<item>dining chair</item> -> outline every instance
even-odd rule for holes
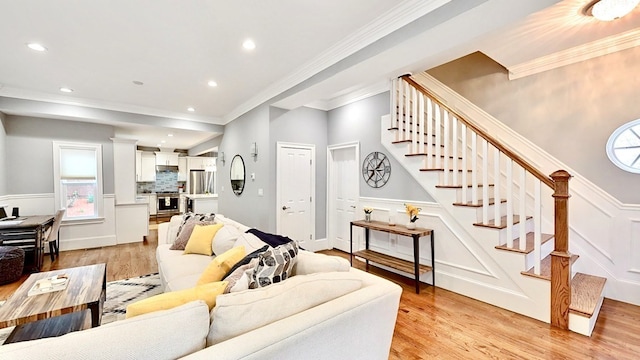
[[[46,237],[45,243],[49,243],[49,250],[52,263],[54,260],[55,262],[55,257],[59,257],[59,230],[61,223],[63,217],[66,210],[64,208],[57,211],[54,217],[53,223],[49,230],[49,231]]]

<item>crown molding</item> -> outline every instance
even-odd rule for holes
[[[329,111],[379,94],[389,90],[389,81],[385,80],[360,89],[341,96],[339,96],[329,100],[320,100],[304,105],[307,107],[325,111]]]
[[[509,79],[513,80],[586,60],[620,51],[640,45],[640,29],[634,29],[620,34],[614,35],[579,46],[574,47],[512,66],[508,67],[509,75]]]
[[[224,116],[222,123],[226,124],[277,95],[299,84],[320,72],[380,39],[442,6],[450,2],[452,0],[405,0],[398,5],[327,50],[311,61],[294,71],[290,75],[262,91]]]

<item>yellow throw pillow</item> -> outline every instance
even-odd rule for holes
[[[126,309],[126,318],[130,318],[136,316],[156,311],[165,310],[169,309],[197,300],[204,300],[207,304],[210,311],[215,305],[217,296],[223,293],[228,284],[227,280],[200,285],[193,288],[177,291],[169,292],[154,296],[128,305]]]
[[[212,255],[212,242],[213,238],[218,230],[224,225],[220,223],[221,224],[205,225],[207,226],[196,225],[185,247],[184,254],[200,254],[210,256]]]
[[[203,272],[196,285],[200,285],[212,282],[220,281],[225,274],[237,263],[244,258],[246,254],[244,246],[237,246],[215,257]]]

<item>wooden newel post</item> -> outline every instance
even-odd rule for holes
[[[553,196],[555,200],[555,218],[554,222],[555,230],[555,246],[554,250],[551,254],[551,325],[565,329],[568,329],[569,309],[571,298],[571,255],[569,251],[569,238],[568,210],[569,188],[568,183],[571,177],[569,173],[563,170],[558,170],[550,175],[555,184],[555,190]]]

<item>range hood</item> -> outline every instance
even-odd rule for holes
[[[178,172],[179,170],[178,166],[174,165],[156,165],[156,171],[159,172]]]

